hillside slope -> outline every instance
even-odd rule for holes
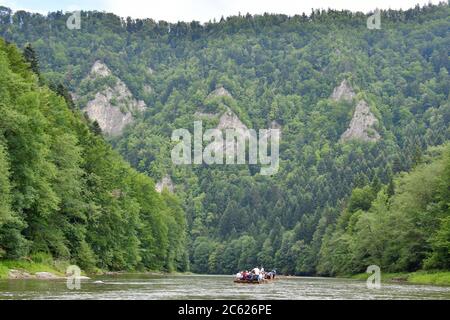
[[[38,83],[38,78],[15,47],[0,39],[0,154],[0,259],[14,260],[49,255],[56,260],[70,261],[86,270],[102,269],[109,270],[186,270],[187,264],[185,250],[185,218],[183,210],[175,197],[166,193],[159,195],[152,180],[134,170],[99,136],[90,129],[91,124],[79,111],[69,109],[64,98]]]
[[[368,15],[343,11],[315,11],[310,14],[291,17],[273,14],[236,16],[203,25],[195,22],[170,24],[163,21],[123,19],[110,13],[82,12],[82,30],[69,30],[64,26],[69,15],[56,12],[45,16],[23,12],[12,13],[4,8],[0,12],[0,35],[22,47],[29,42],[38,52],[45,82],[65,84],[72,92],[78,92],[95,61],[101,60],[126,84],[135,99],[144,101],[148,108],[110,142],[134,168],[158,181],[170,181],[186,212],[189,235],[188,245],[192,270],[197,272],[230,273],[257,264],[292,274],[332,273],[319,261],[322,244],[328,230],[335,226],[353,190],[374,184],[389,185],[397,174],[408,171],[421,162],[424,152],[430,147],[443,144],[450,139],[450,61],[448,51],[450,44],[450,4],[445,3],[402,11],[388,10],[381,12],[381,30],[369,30],[366,26]],[[280,171],[272,177],[262,176],[258,165],[226,166],[173,166],[170,157],[170,136],[174,129],[187,128],[192,132],[194,120],[202,119],[205,129],[219,127],[221,118],[230,109],[232,113],[228,122],[255,129],[282,127]]]

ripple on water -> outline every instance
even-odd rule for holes
[[[67,289],[65,281],[46,281],[26,280],[0,281],[0,299],[83,299],[114,300],[122,299],[131,300],[150,300],[165,299],[169,300],[186,299],[227,299],[244,300],[248,299],[263,300],[288,299],[310,299],[331,300],[354,299],[450,299],[450,287],[445,287],[403,284],[383,284],[380,290],[368,290],[364,281],[345,279],[319,278],[306,278],[300,277],[280,279],[268,284],[256,285],[236,284],[232,282],[232,277],[228,276],[158,275],[122,275],[106,277],[105,276],[82,282],[81,291],[71,291]],[[102,280],[103,284],[94,284],[98,280]]]

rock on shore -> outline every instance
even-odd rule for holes
[[[29,279],[42,280],[55,280],[66,279],[67,277],[57,275],[53,273],[49,272],[37,272],[34,274],[32,274],[22,270],[11,269],[9,272],[8,278],[12,280],[25,280]],[[80,276],[79,279],[82,280],[90,280],[90,278],[85,276]]]

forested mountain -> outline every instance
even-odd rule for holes
[[[291,17],[283,15],[235,16],[202,25],[196,22],[171,24],[162,21],[123,19],[106,12],[81,12],[81,30],[70,30],[65,26],[69,15],[58,11],[44,16],[21,11],[13,13],[7,8],[0,8],[0,35],[21,47],[28,45],[37,52],[42,73],[40,81],[52,87],[66,87],[73,95],[75,107],[84,111],[102,94],[109,107],[121,108],[125,116],[127,108],[108,93],[123,82],[135,101],[143,100],[145,106],[118,135],[104,135],[135,169],[157,180],[170,180],[186,214],[188,233],[187,247],[193,272],[230,273],[258,264],[290,274],[338,274],[364,271],[368,263],[378,263],[382,269],[395,271],[428,268],[448,268],[448,203],[444,175],[449,156],[439,155],[434,146],[445,144],[450,137],[450,57],[450,4],[444,3],[402,11],[381,11],[381,30],[367,29],[368,15],[343,11],[314,11],[310,14]],[[255,129],[281,127],[280,171],[274,176],[262,176],[258,165],[212,166],[174,166],[170,158],[172,130],[180,128],[192,129],[195,120],[202,120],[206,128],[220,127],[225,114],[231,111],[237,118],[229,123]],[[91,79],[93,66],[99,63],[111,72],[105,76]],[[414,191],[427,173],[429,188]],[[425,153],[427,149],[435,156],[433,163]],[[398,226],[397,219],[404,219],[405,223]],[[148,203],[148,210],[159,211]],[[401,172],[413,170],[409,176]],[[403,231],[395,237],[396,229]]]
[[[383,270],[388,272],[413,271],[421,268],[450,270],[450,213],[449,208],[450,192],[450,144],[444,147],[430,149],[424,156],[421,164],[415,167],[410,174],[403,173],[384,187],[375,180],[372,185],[354,189],[345,209],[337,220],[335,228],[328,229],[323,239],[319,255],[317,270],[321,274],[334,275],[361,272],[370,265],[383,266]]]
[[[166,193],[158,194],[151,179],[131,168],[93,129],[92,124],[80,111],[69,108],[64,98],[39,83],[38,77],[15,46],[0,40],[0,259],[17,259],[50,253],[54,259],[74,262],[87,271],[98,268],[109,270],[186,270],[187,266],[185,247],[185,218],[183,210],[175,196]]]

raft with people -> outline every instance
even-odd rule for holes
[[[242,271],[238,272],[235,276],[234,283],[251,284],[259,284],[268,283],[274,280],[275,280],[276,274],[276,270],[273,270],[269,272],[265,272],[263,267],[260,269],[257,267],[249,271]]]
[[[238,283],[251,284],[256,284],[267,283],[265,282],[261,282],[258,280],[252,280],[238,279],[234,279],[234,283]]]

